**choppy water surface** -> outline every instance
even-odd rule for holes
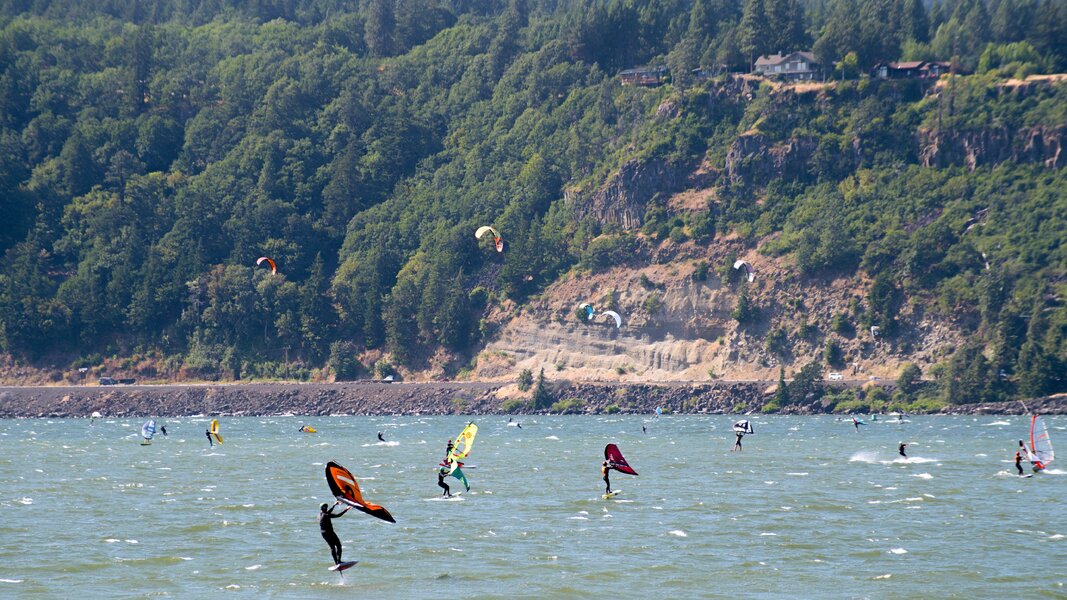
[[[477,417],[480,430],[469,462],[472,491],[448,502],[439,499],[434,466],[468,419],[461,417],[333,417],[310,420],[320,433],[302,434],[298,417],[220,418],[225,446],[208,448],[205,418],[161,419],[170,436],[139,446],[140,420],[0,420],[0,597],[185,597],[218,590],[241,596],[411,598],[474,597],[589,597],[595,594],[652,597],[1067,597],[1067,467],[1029,478],[1017,478],[1010,460],[1028,425],[1023,417],[915,417],[908,423],[875,422],[859,431],[833,417],[752,417],[757,433],[745,438],[743,453],[730,453],[732,416],[602,417],[524,417],[521,430],[500,417]],[[335,523],[348,560],[360,560],[345,581],[325,568],[332,562],[315,520],[318,504],[331,499],[322,471],[334,459],[356,474],[368,499],[386,506],[399,521],[393,526],[353,511]],[[613,475],[619,497],[603,501],[599,465],[606,442],[616,442],[641,476]],[[1052,440],[1067,454],[1067,419],[1049,418]],[[907,462],[895,454],[899,441],[911,442]]]

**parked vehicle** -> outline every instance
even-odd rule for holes
[[[832,372],[828,374],[828,379],[832,381],[838,381],[843,380],[843,375],[839,372]]]
[[[99,385],[117,385],[118,381],[114,378],[105,376],[99,378]]]

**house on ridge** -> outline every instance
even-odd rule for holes
[[[670,74],[667,66],[646,66],[622,71],[618,74],[622,85],[633,85],[649,87],[654,87],[667,83],[670,79]]]
[[[797,51],[785,55],[779,54],[760,56],[755,62],[753,74],[762,75],[766,77],[780,79],[786,81],[808,81],[821,78],[822,70],[813,53],[805,51]]]
[[[871,76],[880,79],[938,79],[941,75],[952,71],[952,63],[943,61],[907,61],[905,62],[884,62],[876,64],[871,71]]]

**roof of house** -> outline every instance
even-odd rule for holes
[[[811,63],[816,63],[814,53],[805,51],[798,51],[790,53],[784,55],[780,53],[771,55],[761,56],[755,62],[755,66],[772,66],[780,64],[792,58],[797,57],[801,58]]]

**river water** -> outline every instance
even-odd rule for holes
[[[757,416],[741,453],[732,453],[731,416],[626,416],[522,417],[520,429],[498,416],[476,418],[480,430],[467,465],[472,491],[451,500],[440,499],[434,467],[467,417],[249,417],[220,419],[225,445],[209,447],[204,434],[208,418],[160,419],[170,435],[140,446],[140,420],[0,420],[0,597],[189,597],[224,591],[228,596],[301,598],[586,597],[597,595],[663,598],[1028,598],[1067,597],[1067,469],[1059,464],[1032,478],[1017,478],[1010,458],[1028,427],[1025,417],[927,416],[906,423],[872,422],[859,430],[832,416]],[[331,557],[315,523],[319,503],[332,500],[322,471],[330,459],[347,467],[358,477],[366,499],[387,507],[398,521],[392,525],[354,511],[334,522],[348,560],[360,561],[344,578],[327,570]],[[618,497],[604,501],[599,466],[605,443],[616,442],[640,476],[612,474]],[[1052,443],[1067,444],[1067,417],[1049,417]],[[319,428],[315,435],[297,432],[304,421]],[[908,442],[909,460],[896,455],[900,441]]]

